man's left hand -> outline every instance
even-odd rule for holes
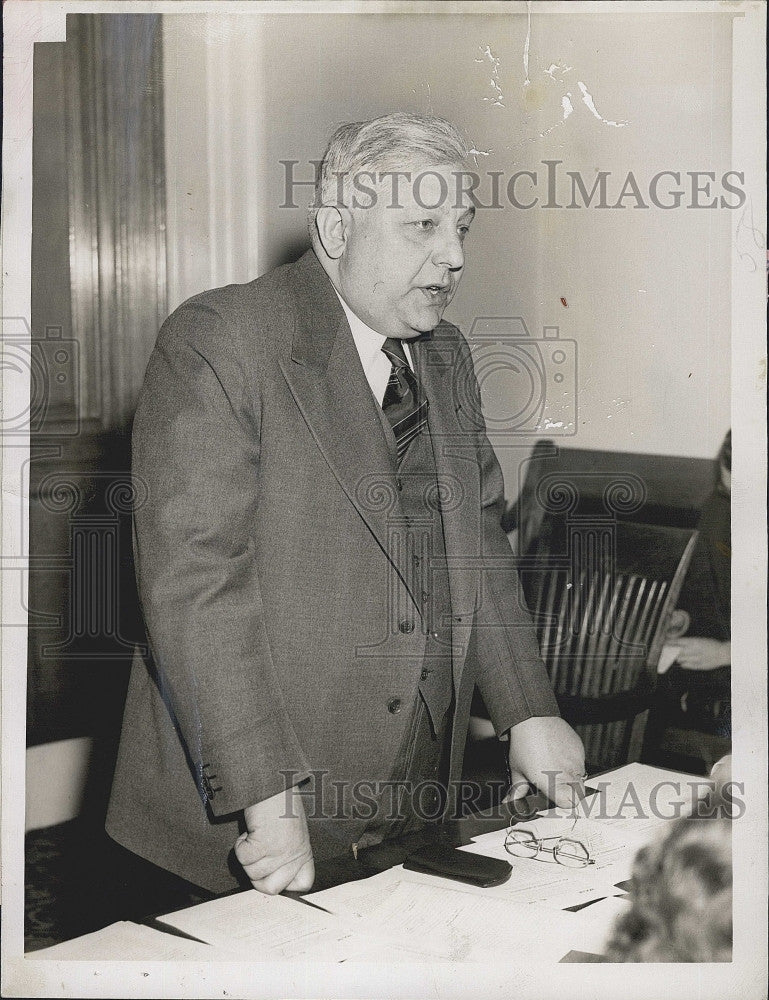
[[[511,728],[509,732],[509,759],[512,783],[509,799],[514,801],[527,795],[529,783],[534,785],[559,807],[570,808],[584,797],[585,759],[583,743],[576,732],[561,717],[532,717]]]

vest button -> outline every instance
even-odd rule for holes
[[[387,705],[388,712],[392,714],[397,714],[401,711],[402,703],[400,699],[394,698],[389,701]]]
[[[399,492],[401,492],[403,488],[403,482],[401,478],[397,477],[395,483],[396,481],[396,487]]]
[[[405,618],[404,620],[401,620],[398,626],[399,630],[402,634],[409,634],[413,632],[415,627],[414,622]]]

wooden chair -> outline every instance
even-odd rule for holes
[[[572,517],[569,512],[537,514],[536,537],[523,522],[523,537],[530,539],[529,550],[520,555],[520,570],[525,594],[536,626],[543,655],[562,713],[584,740],[589,771],[602,770],[639,759],[657,676],[657,666],[669,621],[693,552],[697,531],[617,520],[616,516]]]

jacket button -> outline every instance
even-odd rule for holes
[[[423,669],[420,675],[420,679],[425,682],[428,678],[430,671],[426,669]]]
[[[398,628],[401,633],[406,634],[413,633],[415,626],[413,620],[405,619],[400,622]]]
[[[401,710],[402,704],[400,699],[394,698],[389,701],[387,706],[388,710],[391,714],[398,714]]]
[[[396,487],[399,492],[402,491],[403,487],[403,483],[402,479],[400,477],[396,478]]]

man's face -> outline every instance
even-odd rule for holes
[[[408,168],[408,176],[399,178],[396,193],[394,177],[386,177],[375,187],[376,199],[361,191],[352,193],[362,207],[352,208],[343,252],[338,262],[339,292],[353,311],[371,328],[388,337],[408,339],[433,329],[439,322],[459,283],[464,263],[463,244],[473,217],[474,209],[467,194],[458,194],[458,165],[425,166]],[[366,175],[363,182],[369,188],[374,185]]]

